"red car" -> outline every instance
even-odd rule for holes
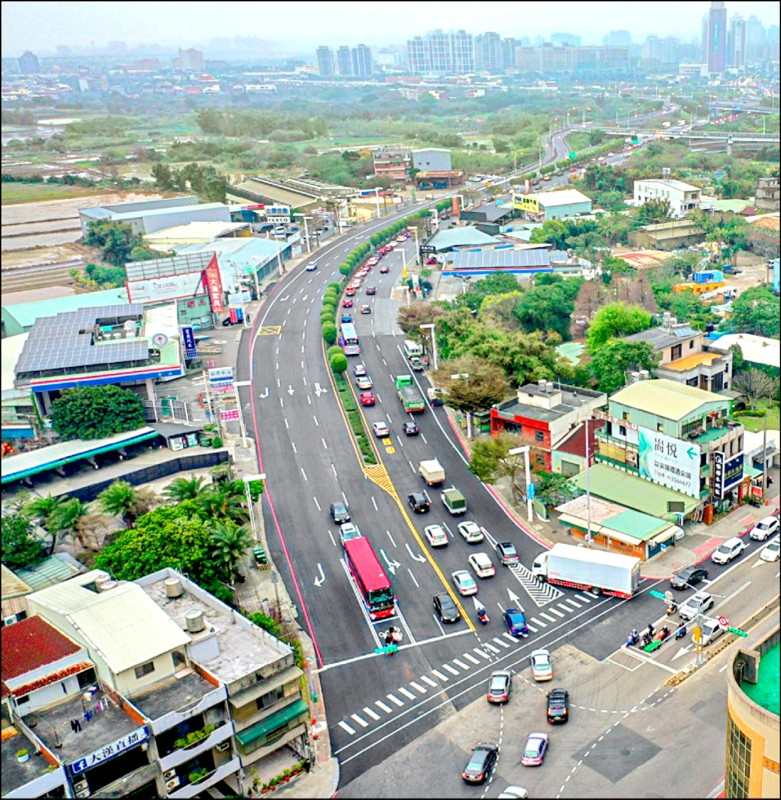
[[[438,263],[437,259],[432,257],[433,258],[428,258],[425,263],[427,265],[437,265]]]
[[[382,274],[386,274],[389,272],[389,268],[387,266],[383,266],[382,268],[381,266],[380,273]]]
[[[362,406],[375,406],[375,397],[373,393],[374,392],[367,391],[360,393],[360,398]]]
[[[348,298],[343,300],[342,305],[345,308],[352,308],[353,306],[353,300]]]

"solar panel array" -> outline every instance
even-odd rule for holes
[[[506,267],[546,267],[550,265],[553,253],[544,249],[526,249],[522,250],[485,250],[477,252],[453,252],[452,257],[452,266],[448,265],[449,269],[499,268]]]
[[[16,375],[31,373],[147,360],[149,356],[149,343],[143,339],[123,340],[94,344],[92,334],[97,323],[120,325],[125,319],[142,318],[143,306],[139,304],[124,304],[104,307],[87,308],[38,319],[31,330],[17,362]]]

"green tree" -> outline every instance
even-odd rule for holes
[[[535,495],[537,499],[547,507],[556,506],[574,498],[577,493],[577,489],[571,485],[568,477],[560,474],[534,471],[535,483]]]
[[[618,336],[627,336],[651,328],[652,315],[639,306],[632,306],[618,302],[606,305],[599,309],[592,319],[587,331],[586,338],[587,347],[590,353],[594,354],[607,342],[611,339]]]
[[[732,370],[734,375],[742,371],[745,361],[744,355],[741,347],[737,343],[730,346],[729,350],[733,355]]]
[[[562,279],[553,283],[539,283],[523,293],[514,313],[519,322],[526,331],[531,332],[538,330],[556,332],[563,339],[569,338],[570,323],[576,297],[583,280],[579,278]]]
[[[51,422],[54,429],[63,439],[92,439],[108,437],[125,431],[138,429],[145,424],[144,406],[140,398],[130,390],[114,385],[79,387],[63,391],[60,397],[52,402]]]
[[[67,534],[74,535],[83,545],[83,541],[80,524],[89,515],[89,507],[80,500],[73,498],[58,505],[47,521],[48,531],[51,536],[50,554],[54,552],[57,542],[62,535]]]
[[[20,511],[3,516],[2,524],[2,564],[12,570],[17,570],[32,567],[41,562],[48,555],[40,539],[34,534],[32,524],[26,515]]]
[[[516,479],[518,475],[525,467],[525,454],[511,454],[510,451],[516,449],[525,444],[523,437],[512,434],[504,433],[497,436],[484,437],[477,440],[473,443],[470,469],[481,481],[492,483],[502,477],[509,477],[514,499],[516,495]]]
[[[252,534],[244,527],[239,527],[229,521],[220,520],[214,523],[211,530],[215,547],[212,555],[222,564],[228,573],[230,583],[234,585],[238,571],[238,566],[245,552],[252,542]]]
[[[347,359],[343,352],[341,353],[335,353],[330,359],[330,367],[335,374],[343,374],[347,369]]]
[[[733,301],[731,317],[725,327],[731,330],[776,338],[781,335],[781,307],[778,299],[766,286],[756,286],[746,290]]]
[[[170,191],[173,187],[172,175],[170,167],[168,165],[160,163],[156,163],[152,165],[151,174],[154,180],[155,180],[156,188],[162,191]]]
[[[46,497],[39,497],[24,505],[23,509],[23,513],[31,519],[37,519],[44,528],[47,528],[49,520],[54,512],[64,501],[65,497],[55,497],[49,495]]]
[[[658,363],[659,357],[648,342],[633,342],[622,339],[611,339],[596,350],[592,357],[589,365],[592,376],[597,382],[598,390],[610,395],[617,391],[625,385],[627,373],[644,369],[651,372]]]
[[[138,490],[127,481],[116,480],[99,494],[97,499],[104,511],[111,515],[120,517],[127,525],[133,521],[133,512],[136,507],[138,499]]]
[[[249,519],[249,513],[244,502],[244,492],[242,483],[238,481],[229,483],[211,484],[201,493],[197,501],[207,518],[226,518],[241,525]]]
[[[198,499],[206,479],[202,476],[191,475],[190,478],[180,477],[173,480],[163,491],[163,495],[174,503],[180,503],[186,500]]]
[[[754,407],[759,399],[768,398],[778,400],[778,379],[771,376],[759,369],[751,368],[736,376],[733,382],[733,389],[743,394],[748,401],[750,407]]]
[[[130,224],[123,222],[117,222],[106,218],[89,222],[88,231],[84,238],[84,243],[89,246],[97,247],[101,252],[103,259],[114,266],[123,267],[125,263],[131,260],[130,253],[137,247],[145,248],[145,244],[141,236],[135,232]]]
[[[333,344],[336,340],[337,336],[337,331],[336,326],[333,322],[329,322],[323,323],[322,328],[322,335],[324,340],[329,344]]]
[[[638,224],[643,225],[660,223],[668,220],[671,216],[671,208],[668,200],[660,199],[654,199],[646,202],[635,209],[635,214]]]

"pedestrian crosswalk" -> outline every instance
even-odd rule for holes
[[[409,706],[433,696],[440,690],[458,679],[468,676],[470,672],[488,666],[491,661],[507,652],[519,641],[508,632],[503,632],[466,651],[400,687],[361,709],[359,713],[349,715],[337,723],[338,728],[351,737],[358,735],[375,723],[380,724],[391,715],[398,713]],[[530,634],[544,632],[546,628],[561,622],[566,615],[585,608],[600,597],[595,593],[584,591],[563,597],[563,592],[553,589],[557,596],[548,598],[545,611],[527,612],[527,624]]]
[[[538,607],[544,606],[562,596],[565,593],[551,585],[541,581],[527,568],[520,564],[509,565],[509,568]]]

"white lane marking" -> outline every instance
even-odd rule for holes
[[[555,622],[557,621],[555,617],[552,617],[543,612],[540,612],[542,617],[546,619],[551,622]]]
[[[559,611],[554,608],[549,608],[550,612],[557,615],[558,617],[563,618],[565,615]]]
[[[319,427],[319,423],[316,417],[316,416],[313,415],[313,419],[315,423],[316,426]]]
[[[459,671],[455,669],[448,664],[443,664],[442,667],[453,675],[460,675]]]
[[[465,670],[469,669],[468,665],[464,664],[463,662],[456,658],[457,659],[453,659],[453,663],[460,668],[460,669]]]
[[[357,714],[352,714],[351,717],[354,720],[360,725],[365,728],[366,727],[368,727],[368,723],[364,720]]]
[[[497,648],[488,643],[487,643],[483,646],[492,653],[497,653],[501,651]]]
[[[480,664],[479,660],[475,658],[468,653],[464,653],[462,656],[473,664]]]
[[[402,687],[399,687],[398,691],[409,699],[415,700],[416,696],[411,692]]]
[[[381,717],[368,707],[364,707],[362,712],[371,717],[375,721],[381,719],[379,718]]]
[[[289,424],[287,418],[284,418],[284,422],[287,430],[288,429],[289,431]]]
[[[301,467],[301,472],[305,480],[308,482],[308,479],[305,472],[304,471],[303,467]]]
[[[575,597],[586,602],[586,603],[590,603],[593,598],[590,597],[584,594],[579,594],[575,596]]]
[[[376,706],[377,706],[383,711],[388,714],[393,713],[393,709],[392,709],[387,705],[381,701],[379,700],[374,702]]]
[[[506,648],[512,646],[498,637],[494,637],[492,641],[497,643],[503,647]]]
[[[474,649],[473,647],[473,652],[477,653],[478,655],[487,660],[490,660],[491,658],[482,648],[476,647]]]
[[[375,511],[378,511],[378,507],[375,499],[373,495],[371,498]]]
[[[437,684],[425,675],[421,675],[421,680],[428,684],[432,687],[436,688]]]
[[[516,641],[515,637],[510,634],[508,633],[510,632],[506,632],[502,635],[506,638],[511,642],[513,643]]]
[[[316,497],[313,497],[314,502],[319,512],[320,510],[321,512],[321,507]]]
[[[404,703],[397,698],[392,694],[388,694],[387,696],[393,703],[399,707],[403,707]]]
[[[527,623],[527,627],[530,632],[535,633],[537,632],[537,629]]]
[[[421,694],[425,694],[428,690],[427,689],[416,682],[411,680],[410,684],[413,688]]]
[[[435,669],[431,671],[440,681],[445,682],[450,679],[442,673]]]
[[[575,608],[580,608],[582,604],[575,599],[573,598],[566,598],[563,602],[569,604]],[[560,602],[559,607],[563,606]]]
[[[292,448],[294,453],[297,454],[297,449],[294,442],[291,441],[291,448]]]
[[[348,734],[353,735],[355,734],[355,730],[348,725],[348,724],[343,721],[339,721],[339,726],[343,728]]]
[[[279,399],[281,407],[284,408],[284,402],[282,397],[279,398]]]
[[[411,570],[407,568],[409,573],[412,580],[415,584],[417,588],[420,588],[420,586]]]

